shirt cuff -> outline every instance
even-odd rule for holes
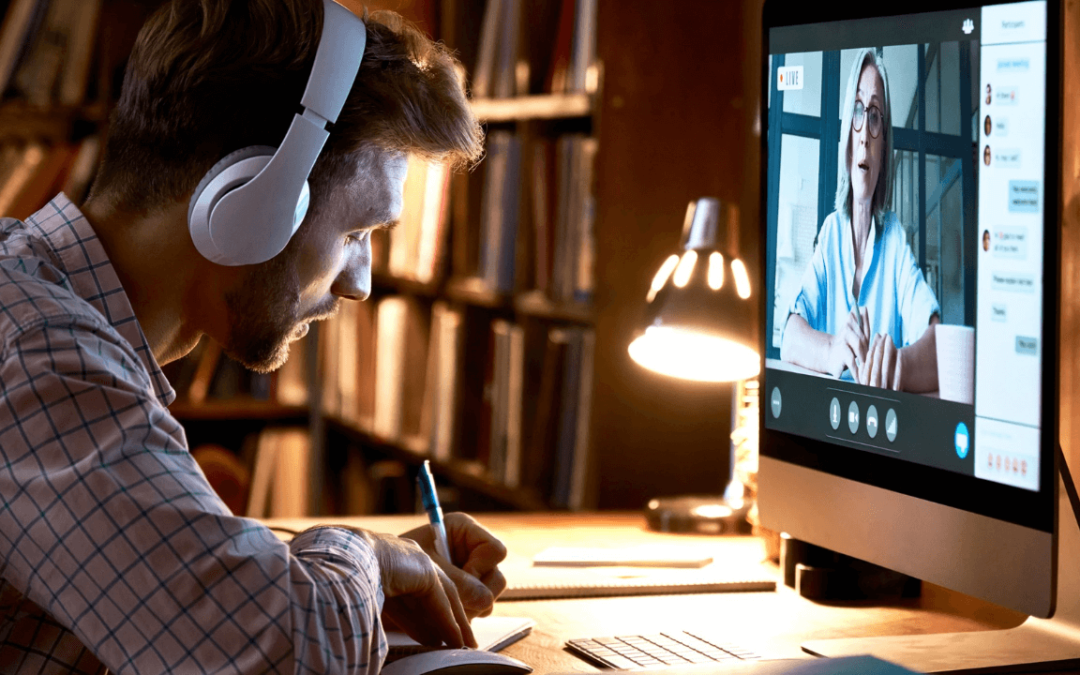
[[[364,538],[349,529],[331,526],[318,526],[307,530],[294,537],[288,544],[293,555],[302,558],[319,558],[344,567],[353,572],[352,579],[366,587],[368,597],[376,598],[379,615],[383,610],[385,599],[379,564],[372,548]]]

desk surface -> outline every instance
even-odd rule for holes
[[[976,631],[1016,626],[1024,619],[1023,615],[924,583],[923,598],[878,606],[860,602],[810,603],[779,582],[777,592],[702,594],[498,602],[494,611],[497,615],[530,617],[538,623],[531,636],[507,648],[504,652],[534,666],[536,674],[598,670],[562,649],[568,639],[710,626],[751,647],[767,648],[771,653],[798,654],[802,641],[826,638]],[[717,559],[762,560],[762,541],[749,537],[718,537],[663,534],[647,531],[641,514],[495,514],[478,516],[479,520],[506,543],[511,553],[503,569],[509,579],[520,565],[528,565],[533,555],[549,546],[619,546],[672,542],[712,551]],[[398,533],[426,522],[423,516],[340,518],[338,522],[383,532]],[[298,529],[327,520],[288,520],[266,522]],[[768,566],[779,579],[779,571],[774,564]]]

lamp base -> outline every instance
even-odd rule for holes
[[[704,496],[687,496],[656,498],[650,500],[645,510],[646,521],[650,529],[657,531],[679,533],[716,535],[729,534],[749,534],[752,530],[746,518],[752,504],[751,500],[728,500],[718,494]]]

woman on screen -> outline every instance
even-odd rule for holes
[[[940,307],[905,239],[904,229],[895,213],[889,210],[892,188],[892,123],[887,72],[880,56],[869,48],[857,53],[849,79],[841,129],[839,166],[835,208],[822,225],[811,261],[804,274],[801,288],[790,308],[781,343],[781,359],[835,377],[850,377],[861,384],[919,393],[937,390],[937,370],[933,326],[939,322]]]

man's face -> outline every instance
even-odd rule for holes
[[[407,156],[370,149],[359,157],[354,178],[330,191],[316,210],[310,212],[284,250],[276,257],[264,263],[247,267],[238,284],[226,293],[229,333],[224,343],[226,353],[250,369],[260,372],[269,372],[281,366],[288,357],[290,343],[306,335],[310,321],[325,319],[335,313],[340,299],[363,301],[370,295],[371,231],[392,225],[400,216],[407,165]]]

